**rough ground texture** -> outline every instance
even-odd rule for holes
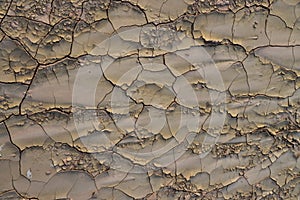
[[[0,199],[174,199],[299,199],[300,191],[300,46],[300,0],[119,0],[0,0]],[[177,56],[187,54],[184,50],[201,47],[213,61],[222,81],[210,81],[209,76],[195,76],[200,67]],[[193,99],[187,94],[182,79],[192,88]],[[211,126],[224,120],[221,127],[211,130]],[[78,81],[78,72],[85,73],[83,82]],[[204,59],[201,67],[214,67]],[[85,101],[92,92],[95,103]],[[212,94],[223,99],[212,102],[210,98]],[[212,117],[212,112],[222,113],[222,118]],[[97,84],[93,92],[88,89]],[[108,67],[105,63],[114,60]],[[128,34],[127,30],[137,30]],[[139,38],[134,34],[140,31]],[[196,117],[199,121],[193,122]]]

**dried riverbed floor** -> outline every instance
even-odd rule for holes
[[[292,0],[92,0],[0,0],[0,199],[79,199],[270,199],[299,200],[300,190],[300,0]]]

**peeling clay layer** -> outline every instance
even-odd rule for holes
[[[0,199],[79,199],[270,199],[300,200],[300,0],[69,0],[1,0],[0,6]]]

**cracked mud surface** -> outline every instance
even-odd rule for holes
[[[0,0],[0,191],[0,199],[191,199],[300,199],[300,0],[102,0]]]

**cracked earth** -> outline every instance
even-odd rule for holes
[[[73,199],[77,200],[94,199],[283,199],[300,200],[300,0],[74,0],[0,0],[0,199]]]

